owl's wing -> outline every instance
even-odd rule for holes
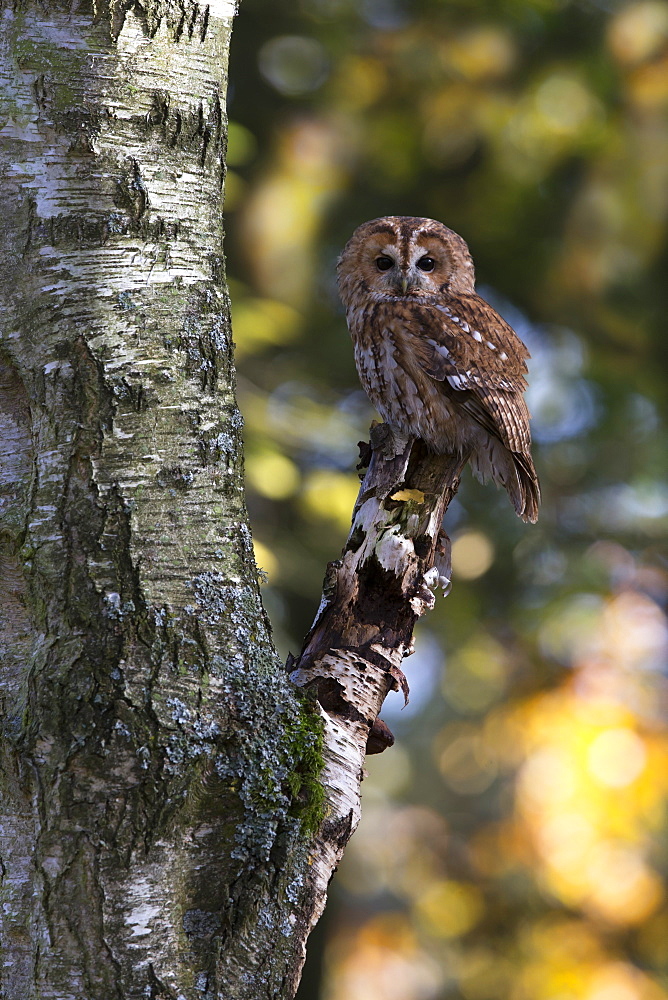
[[[527,385],[526,381],[528,350],[509,325],[480,297],[473,295],[453,298],[443,302],[411,302],[404,328],[408,352],[414,362],[429,376],[448,385],[454,392],[458,405],[490,433],[497,437],[513,452],[524,452],[530,445],[529,414],[522,395]]]

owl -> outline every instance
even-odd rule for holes
[[[489,478],[505,488],[518,515],[526,521],[536,522],[541,491],[532,459],[528,409],[523,396],[526,384],[528,350],[512,329],[475,290],[474,265],[466,241],[443,224],[432,219],[396,216],[375,219],[357,228],[338,259],[338,284],[354,346],[356,364],[362,384],[375,408],[400,439],[422,439],[432,452],[468,454],[474,474],[483,482]]]

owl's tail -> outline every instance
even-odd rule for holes
[[[513,495],[508,487],[508,491],[517,513],[526,522],[536,523],[538,517],[538,509],[540,501],[540,485],[532,459],[529,454],[511,453],[519,488],[517,497]]]
[[[475,476],[483,482],[490,478],[497,484],[505,488],[517,514],[526,522],[537,522],[540,497],[540,488],[538,478],[530,454],[510,451],[497,439],[490,436],[483,447],[479,447],[471,458],[471,465]]]

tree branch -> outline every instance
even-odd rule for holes
[[[360,790],[365,752],[380,752],[394,741],[390,731],[377,717],[388,691],[401,689],[408,700],[408,686],[401,668],[402,659],[413,651],[413,631],[418,618],[435,605],[434,587],[450,585],[449,541],[441,530],[442,518],[459,485],[459,477],[469,455],[434,455],[419,441],[396,444],[385,424],[371,429],[371,458],[354,510],[350,533],[341,558],[328,564],[320,607],[298,658],[288,662],[292,681],[314,692],[321,707],[325,725],[325,765],[322,777],[329,808],[318,835],[318,847],[314,854],[314,878],[319,905],[314,914],[314,924],[324,906],[327,885],[360,818]]]

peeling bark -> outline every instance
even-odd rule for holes
[[[459,485],[459,477],[469,455],[432,455],[420,441],[408,443],[398,455],[388,444],[386,426],[372,427],[370,464],[360,488],[349,536],[341,558],[328,565],[320,607],[299,657],[288,664],[292,681],[316,695],[325,723],[325,740],[323,780],[328,811],[319,831],[312,878],[315,898],[314,923],[324,906],[327,886],[360,819],[360,787],[365,753],[380,752],[393,743],[393,736],[377,716],[388,692],[401,689],[408,699],[408,686],[401,668],[402,660],[413,651],[413,629],[419,617],[435,605],[434,588],[450,586],[449,542],[441,530],[442,518]]]

